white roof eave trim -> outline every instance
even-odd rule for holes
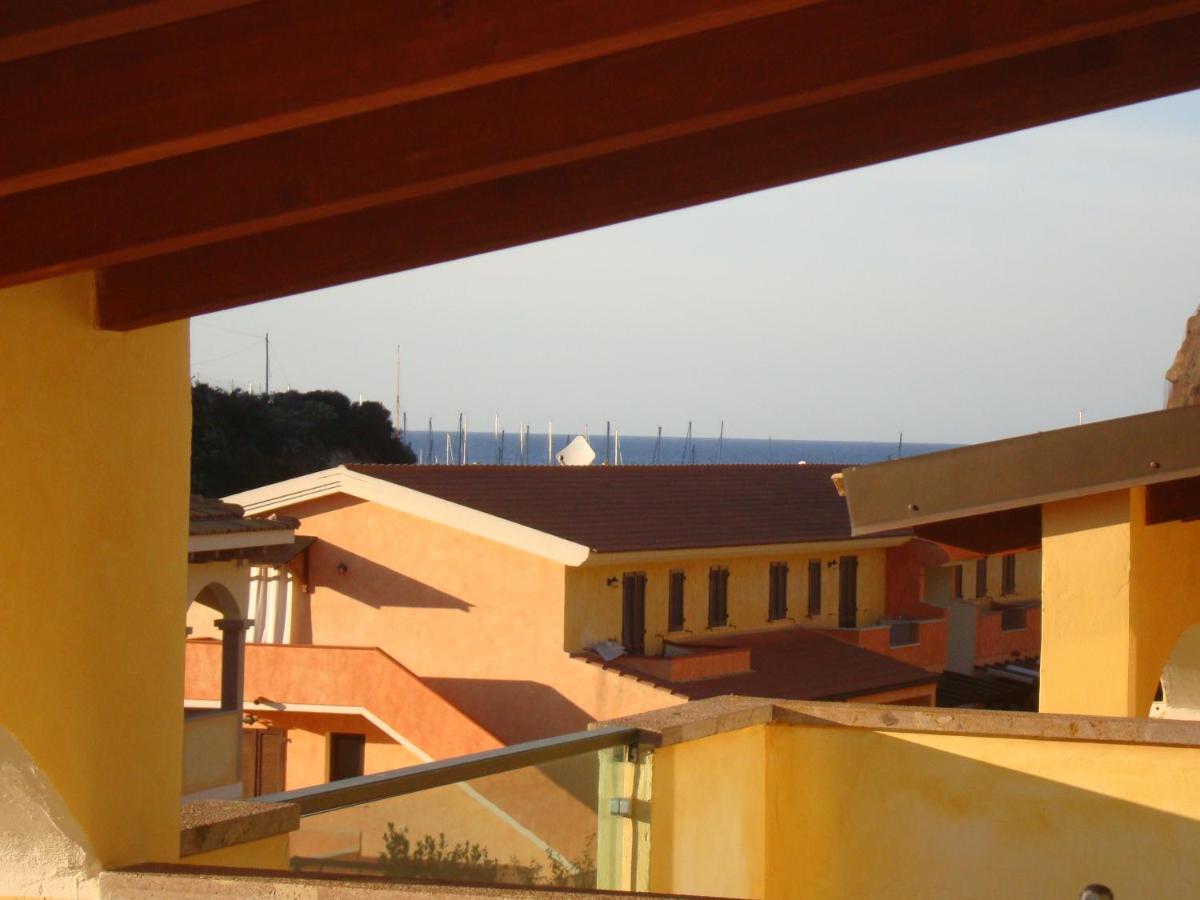
[[[248,514],[259,514],[284,508],[306,501],[339,493],[383,505],[389,508],[490,540],[569,566],[578,566],[587,559],[590,550],[586,546],[459,504],[340,466],[308,475],[229,496],[224,500],[241,505]]]

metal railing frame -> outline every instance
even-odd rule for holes
[[[252,798],[256,802],[291,803],[299,806],[302,817],[404,795],[542,764],[585,753],[621,746],[636,748],[639,742],[639,729],[610,726],[537,740],[453,758]]]

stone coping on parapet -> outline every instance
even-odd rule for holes
[[[322,873],[297,873],[257,869],[163,864],[143,864],[116,871],[105,872],[100,877],[100,897],[105,898],[145,897],[200,898],[207,900],[215,895],[277,900],[281,897],[301,897],[307,900],[353,900],[400,896],[410,900],[457,898],[526,898],[536,900],[567,898],[630,897],[631,893],[623,891],[542,886],[488,885],[451,882],[400,880],[377,876]],[[637,892],[637,897],[663,897],[705,899],[694,895],[650,893]]]
[[[288,803],[269,803],[239,800],[198,800],[184,804],[181,811],[180,856],[185,857],[292,832],[299,828],[300,820],[299,806]]]
[[[1200,747],[1200,721],[1132,718],[971,709],[784,700],[735,696],[723,696],[665,708],[595,725],[639,728],[642,744],[653,747],[665,747],[747,727],[769,724],[826,726],[896,732],[949,734],[969,736],[1192,747]]]

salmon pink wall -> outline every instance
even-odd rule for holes
[[[976,665],[986,665],[1009,661],[1016,657],[1039,656],[1041,651],[1041,607],[1028,607],[1025,629],[1005,631],[1001,629],[1002,615],[1000,610],[980,610],[977,617],[976,632]]]
[[[377,648],[250,644],[246,646],[244,699],[247,703],[267,701],[296,705],[366,708],[435,759],[499,748],[503,742],[439,695],[399,663]],[[221,644],[205,639],[187,641],[185,673],[185,697],[192,700],[215,699],[220,696]]]
[[[641,683],[631,683],[569,658],[563,647],[565,567],[552,561],[373,503],[340,496],[306,502],[280,511],[301,519],[301,532],[319,538],[310,551],[311,600],[306,627],[314,645],[378,646],[502,741],[510,743],[582,729],[591,721],[618,717],[683,702],[679,698]]]
[[[943,618],[920,621],[918,625],[918,643],[894,647],[890,646],[890,630],[888,626],[857,629],[826,629],[824,633],[859,647],[923,668],[939,671],[945,667],[947,656],[947,620]]]

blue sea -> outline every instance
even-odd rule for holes
[[[865,464],[952,448],[954,444],[924,443],[872,442],[730,438],[696,437],[689,441],[681,436],[647,436],[622,434],[620,438],[620,463],[626,465],[677,464],[783,464],[808,463]],[[468,432],[466,462],[470,464],[545,465],[574,438],[575,434],[554,434],[549,453],[545,433],[531,433],[523,455],[517,433],[505,433],[501,442],[490,432]],[[449,438],[451,463],[461,463],[459,433],[434,430],[430,439],[430,432],[410,431],[406,438],[422,463],[444,464],[447,460],[447,434]],[[595,464],[614,463],[616,441],[602,433],[589,435],[589,442],[596,455]]]

